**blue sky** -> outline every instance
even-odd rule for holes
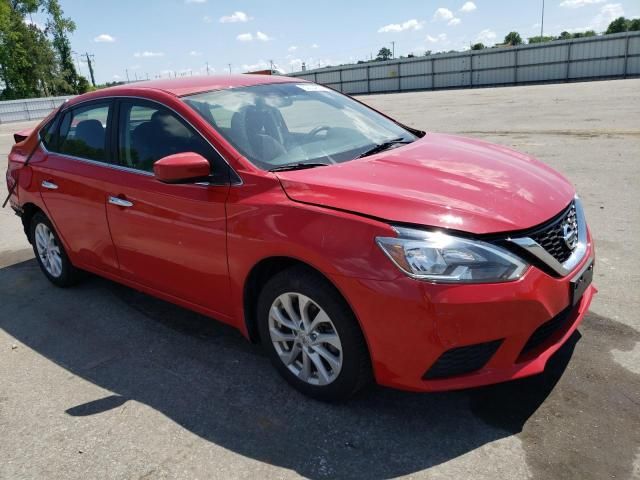
[[[313,2],[244,0],[223,2],[212,0],[102,0],[60,0],[65,13],[77,23],[77,29],[72,38],[72,48],[79,53],[89,52],[95,55],[96,80],[100,82],[129,79],[174,75],[205,74],[207,61],[210,73],[229,73],[229,62],[234,73],[268,67],[270,60],[286,72],[299,70],[303,61],[310,69],[321,65],[345,63],[374,56],[382,46],[389,46],[395,41],[395,56],[464,48],[478,41],[490,45],[501,42],[507,32],[515,29],[524,37],[540,34],[541,0],[453,0],[419,1],[325,0]],[[640,16],[640,0],[545,0],[545,34],[557,34],[563,30],[604,30],[611,19],[623,15],[629,18]],[[87,65],[82,61],[79,69],[88,76]]]

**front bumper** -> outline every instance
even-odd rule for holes
[[[570,280],[595,257],[591,243],[587,252],[571,274],[562,278],[555,278],[532,266],[519,281],[496,284],[450,285],[421,282],[403,276],[392,282],[338,277],[333,279],[347,298],[360,322],[369,347],[376,380],[379,384],[412,391],[434,391],[458,389],[486,385],[529,376],[543,371],[548,360],[576,330],[588,309],[596,289],[590,285],[575,306],[571,306]],[[445,352],[484,343],[478,354],[486,356],[473,371],[447,376],[426,374],[438,370],[435,365]],[[469,358],[478,359],[467,351],[456,362]]]

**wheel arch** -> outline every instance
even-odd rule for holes
[[[367,345],[368,354],[370,354],[367,338],[357,314],[346,297],[340,289],[329,277],[316,267],[308,263],[296,258],[285,256],[274,256],[265,258],[261,260],[253,266],[246,278],[243,288],[243,307],[245,327],[250,341],[253,343],[260,343],[256,311],[257,301],[263,285],[272,277],[280,272],[293,267],[301,267],[319,276],[331,286],[341,298],[345,305],[350,310],[360,329]]]
[[[46,213],[37,205],[33,203],[29,202],[22,205],[22,210],[21,219],[24,231],[27,238],[30,243],[32,243],[30,232],[31,221],[35,214],[39,212],[44,214],[46,217]]]

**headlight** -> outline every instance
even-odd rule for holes
[[[388,257],[405,273],[411,277],[441,283],[484,283],[512,281],[520,278],[529,265],[521,259],[503,248],[484,242],[467,239],[446,234],[442,232],[431,232],[397,227],[398,237],[377,237],[376,242]]]

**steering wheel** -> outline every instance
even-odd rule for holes
[[[324,125],[323,126],[319,126],[312,129],[307,135],[310,136],[315,136],[319,133],[323,131],[329,132],[329,129],[330,131],[332,127]]]

